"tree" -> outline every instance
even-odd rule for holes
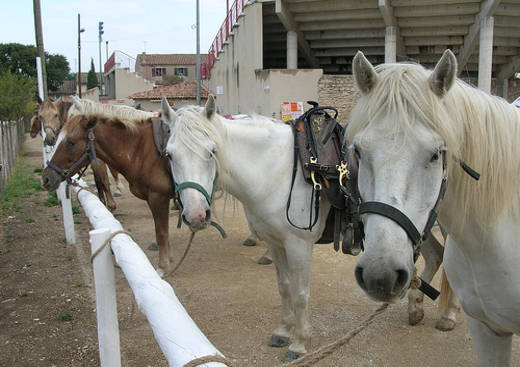
[[[170,85],[174,85],[179,83],[184,82],[184,78],[182,76],[172,75],[164,75],[162,78],[162,80],[158,82],[158,84],[166,86]]]
[[[13,73],[9,71],[0,72],[0,120],[15,120],[21,117],[30,115],[36,107],[33,97],[34,97],[36,90],[36,84],[33,78],[27,77]]]
[[[8,72],[26,77],[37,78],[35,57],[37,56],[37,50],[35,46],[29,45],[24,45],[16,43],[11,43],[7,44],[0,44],[0,72]],[[56,91],[63,82],[70,77],[70,68],[67,59],[62,55],[45,53],[48,89]]]
[[[89,89],[94,88],[98,86],[98,81],[96,73],[93,59],[91,59],[91,66],[87,76],[87,89]]]

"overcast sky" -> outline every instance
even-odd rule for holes
[[[196,0],[40,0],[42,11],[43,37],[45,50],[49,53],[65,55],[73,72],[77,71],[78,44],[77,15],[81,13],[81,27],[85,29],[81,36],[81,71],[87,71],[90,67],[90,59],[94,58],[96,72],[99,67],[98,21],[104,21],[104,31],[102,47],[102,63],[106,62],[106,48],[105,41],[108,41],[109,55],[115,50],[120,50],[134,57],[139,53],[196,53]],[[9,43],[14,42],[29,45],[35,45],[33,6],[33,0],[0,0],[0,13],[2,17],[0,24],[0,43]],[[226,9],[226,0],[200,0],[200,52],[206,54],[225,17]],[[229,0],[230,5],[235,1]]]

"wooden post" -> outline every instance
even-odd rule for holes
[[[73,217],[71,201],[69,192],[69,198],[66,197],[66,182],[62,182],[58,188],[57,192],[57,196],[61,203],[65,235],[66,240],[67,244],[72,245],[76,243],[75,238],[74,221]]]

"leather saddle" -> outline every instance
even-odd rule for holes
[[[299,159],[305,180],[314,186],[314,189],[322,192],[331,205],[326,222],[326,228],[317,243],[327,243],[334,242],[334,247],[337,252],[341,241],[342,253],[357,255],[362,250],[363,228],[358,214],[359,196],[357,192],[357,162],[343,144],[344,128],[336,121],[337,111],[334,107],[320,107],[316,102],[308,101],[313,107],[292,123],[295,136],[295,144],[298,144]],[[340,182],[340,166],[347,170],[347,174],[341,176],[342,182]],[[335,116],[330,116],[333,111]]]

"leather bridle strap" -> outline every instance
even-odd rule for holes
[[[218,177],[218,173],[216,173],[215,177],[213,182],[211,195],[205,190],[203,186],[195,182],[189,181],[184,182],[176,185],[175,191],[176,193],[183,189],[190,188],[194,189],[198,191],[206,198],[207,202],[211,207],[212,204],[213,196],[215,189],[216,184]]]

